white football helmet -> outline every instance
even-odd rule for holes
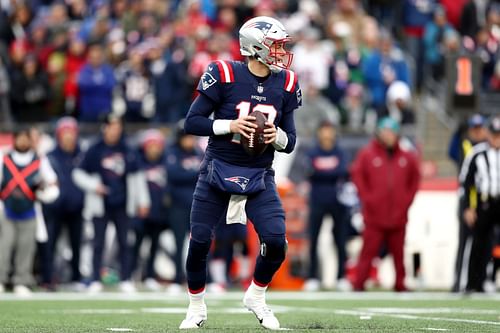
[[[285,49],[286,43],[291,40],[283,25],[277,20],[273,18],[264,16],[259,16],[249,20],[241,27],[239,31],[240,51],[243,56],[252,56],[262,63],[269,67],[271,71],[276,72],[289,68],[293,59],[293,53]]]

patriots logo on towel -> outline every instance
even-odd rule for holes
[[[234,177],[230,177],[224,178],[224,180],[235,183],[235,184],[239,185],[242,189],[243,190],[245,190],[250,180],[248,178],[240,176],[232,176]]]
[[[201,78],[202,88],[204,90],[208,89],[211,86],[217,82],[217,80],[209,73],[205,72],[202,76]]]

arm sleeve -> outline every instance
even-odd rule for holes
[[[186,117],[184,130],[190,134],[201,136],[209,136],[214,134],[213,128],[213,124],[214,120],[208,118],[213,111],[216,106],[215,102],[206,95],[201,92],[196,98],[192,104],[188,113]]]
[[[283,145],[275,144],[273,143],[274,148],[279,152],[290,153],[293,151],[296,143],[296,130],[294,120],[294,110],[298,109],[302,104],[302,94],[298,81],[297,83],[294,92],[289,94],[285,105],[284,106],[282,119],[278,125],[277,132],[277,140],[287,143]],[[282,139],[278,136],[284,135],[280,133],[280,128],[286,135],[286,140]]]
[[[352,164],[350,171],[351,180],[355,185],[359,194],[359,197],[362,202],[368,200],[367,188],[365,180],[364,170],[363,165],[364,167],[364,159],[365,154],[363,150],[361,150],[356,158]]]
[[[470,197],[471,198],[470,192],[474,185],[474,178],[476,171],[476,164],[475,162],[477,154],[469,154],[465,159],[462,165],[459,178],[460,182],[461,189],[461,193],[464,197],[465,208],[471,207]]]
[[[420,177],[419,162],[419,160],[415,157],[411,156],[411,175],[410,180],[408,186],[408,193],[407,206],[409,207],[413,201],[419,187],[421,175]]]
[[[40,167],[40,174],[45,185],[45,186],[40,189],[36,191],[36,195],[39,200],[45,203],[49,203],[53,202],[58,198],[59,194],[59,188],[57,184],[57,176],[50,164],[48,159],[46,158],[41,158]]]

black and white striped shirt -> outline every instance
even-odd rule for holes
[[[485,201],[489,198],[500,199],[500,149],[494,149],[487,143],[481,143],[476,145],[475,145],[471,153],[465,158],[460,174],[460,182],[465,195],[466,207],[470,207],[470,198],[469,192],[471,188],[475,186],[480,200]]]

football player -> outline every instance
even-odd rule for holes
[[[274,171],[271,167],[275,151],[290,153],[294,149],[296,138],[293,111],[301,105],[302,98],[296,74],[289,70],[293,56],[285,47],[290,38],[283,25],[274,18],[260,16],[249,20],[240,28],[239,35],[241,54],[247,57],[248,62],[216,61],[210,64],[201,78],[197,89],[199,94],[191,106],[185,122],[185,132],[210,138],[193,197],[190,226],[191,235],[186,266],[190,302],[185,320],[180,324],[180,329],[200,328],[208,318],[204,299],[207,271],[207,258],[214,229],[221,217],[225,217],[226,223],[246,223],[247,218],[252,221],[260,239],[260,253],[257,258],[252,282],[244,296],[243,302],[246,308],[253,312],[263,327],[270,329],[279,329],[279,322],[265,302],[265,292],[274,275],[284,260],[287,248],[285,233],[285,214],[276,189]],[[258,126],[252,122],[257,118],[248,115],[253,111],[261,111],[267,118],[264,134],[267,149],[259,156],[249,156],[238,141],[241,136],[249,138]]]

